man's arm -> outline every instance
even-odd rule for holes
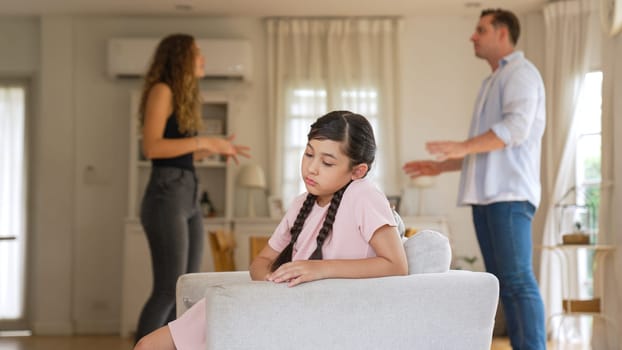
[[[427,151],[436,156],[437,161],[443,161],[451,159],[461,159],[470,154],[490,152],[505,147],[505,144],[491,129],[485,133],[461,142],[451,141],[443,141],[427,142],[426,147]]]
[[[414,178],[421,176],[436,176],[444,172],[457,171],[461,169],[462,159],[448,159],[443,161],[427,160],[422,160],[412,161],[405,163],[402,167],[403,170],[409,177]]]

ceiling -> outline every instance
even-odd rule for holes
[[[388,16],[442,15],[447,14],[476,16],[483,8],[498,7],[510,9],[519,14],[538,10],[547,0],[401,0],[0,0],[0,15],[196,15],[265,17],[270,16]]]

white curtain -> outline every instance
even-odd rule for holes
[[[23,87],[4,86],[0,85],[0,237],[4,238],[0,243],[0,319],[18,319],[23,317],[23,282],[24,260],[25,190],[24,148],[25,92]],[[9,237],[15,237],[11,240],[4,240]]]
[[[399,85],[399,54],[398,49],[400,20],[396,18],[271,18],[266,20],[268,55],[269,128],[271,175],[270,187],[272,194],[283,198],[286,205],[302,188],[299,172],[299,165],[310,124],[328,111],[345,109],[366,116],[374,128],[378,151],[370,176],[385,192],[394,194],[399,192],[399,166],[395,135],[397,130]]]
[[[541,208],[546,212],[542,245],[552,246],[560,242],[559,224],[560,210],[556,205],[575,184],[575,161],[576,139],[573,127],[573,121],[579,94],[584,77],[588,70],[588,57],[587,44],[589,36],[590,7],[587,0],[559,1],[545,5],[544,9],[545,31],[545,69],[544,80],[547,96],[547,122],[543,146],[543,171],[542,175],[543,195]],[[540,286],[545,305],[547,321],[550,316],[561,312],[562,280],[559,260],[551,251],[542,250],[540,273]],[[555,318],[552,325],[557,325]],[[570,260],[569,268],[573,265]]]

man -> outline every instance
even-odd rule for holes
[[[531,225],[533,216],[540,199],[540,157],[541,141],[545,125],[545,99],[542,78],[532,63],[525,59],[523,53],[514,49],[520,33],[518,18],[511,12],[499,9],[482,11],[478,24],[471,38],[476,56],[487,61],[493,73],[484,80],[476,102],[468,140],[462,141],[446,141],[428,142],[425,147],[437,159],[407,162],[402,169],[412,178],[423,175],[434,176],[444,172],[461,170],[461,179],[458,199],[458,205],[470,205],[477,237],[487,271],[494,274],[500,280],[500,294],[504,307],[509,336],[513,349],[545,349],[546,341],[543,303],[533,271]]]

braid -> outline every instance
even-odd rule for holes
[[[306,198],[297,216],[293,225],[290,230],[291,238],[289,243],[278,256],[273,263],[271,267],[271,271],[274,271],[283,264],[291,261],[293,253],[293,247],[297,240],[299,235],[302,230],[303,225],[310,212],[317,197],[309,193]]]
[[[343,187],[333,195],[330,205],[327,211],[327,215],[316,239],[317,245],[316,249],[309,258],[309,260],[320,260],[323,258],[322,249],[323,244],[330,232],[331,232],[335,217],[344,193],[347,188],[351,182],[350,182]]]

